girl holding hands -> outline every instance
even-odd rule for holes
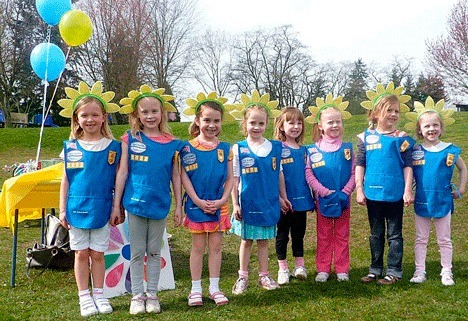
[[[203,264],[203,258],[206,246],[208,244],[209,289],[210,297],[217,305],[224,305],[230,303],[225,295],[219,288],[219,284],[222,254],[222,234],[231,228],[229,216],[228,200],[233,186],[232,159],[229,143],[219,141],[218,136],[220,134],[223,118],[228,120],[231,114],[225,113],[225,104],[227,100],[223,97],[219,97],[213,92],[206,95],[200,92],[195,99],[191,98],[187,99],[188,108],[184,112],[189,115],[195,115],[195,119],[190,126],[189,131],[192,139],[181,149],[182,183],[186,192],[184,209],[186,215],[183,223],[190,231],[192,235],[192,247],[190,255],[190,268],[192,280],[192,287],[188,299],[188,306],[198,306],[203,305],[201,280]]]
[[[343,119],[349,119],[352,115],[345,110],[349,103],[342,100],[341,96],[334,98],[332,94],[328,94],[324,101],[321,97],[316,99],[317,105],[309,108],[312,114],[306,119],[314,123],[313,132],[313,139],[316,143],[307,147],[308,155],[308,161],[306,169],[306,178],[314,193],[317,205],[317,239],[316,262],[317,274],[315,282],[326,282],[330,276],[333,260],[338,282],[349,280],[350,257],[349,250],[350,220],[350,196],[354,189],[355,185],[354,158],[352,144],[348,142],[342,142],[343,128]]]

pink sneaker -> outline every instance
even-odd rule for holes
[[[248,283],[248,279],[247,279],[243,277],[239,277],[235,283],[232,290],[232,293],[235,295],[243,294],[247,289]]]
[[[259,281],[258,282],[260,286],[267,290],[272,290],[276,289],[280,287],[276,281],[268,275],[264,276],[259,277]]]

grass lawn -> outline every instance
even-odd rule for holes
[[[113,314],[93,317],[89,320],[134,320],[139,319],[178,320],[418,320],[468,320],[468,243],[464,237],[468,204],[466,197],[456,202],[456,211],[452,219],[452,237],[454,245],[453,265],[456,285],[452,287],[444,287],[440,281],[440,260],[434,232],[432,230],[427,259],[427,282],[419,285],[410,284],[409,280],[414,270],[414,228],[412,207],[406,210],[404,220],[405,251],[404,256],[404,276],[402,281],[391,287],[383,287],[375,284],[365,285],[359,282],[359,278],[367,273],[370,256],[368,241],[369,229],[365,208],[357,205],[353,197],[351,227],[351,261],[350,282],[338,283],[333,275],[329,283],[315,284],[315,213],[309,214],[305,245],[306,266],[309,271],[309,278],[303,282],[292,280],[290,284],[275,291],[265,291],[256,285],[258,267],[255,245],[250,268],[250,284],[247,294],[235,297],[231,295],[231,288],[237,277],[239,237],[227,234],[224,238],[222,272],[220,286],[232,301],[228,306],[218,307],[207,298],[208,276],[206,258],[202,282],[205,298],[203,307],[191,308],[187,306],[187,298],[191,285],[189,262],[191,239],[186,228],[173,228],[171,213],[168,222],[168,231],[173,235],[170,242],[176,285],[176,289],[161,292],[160,296],[163,312],[158,316],[141,315],[137,317],[129,315],[128,311],[130,299],[129,295],[111,299],[115,310]],[[40,221],[35,221],[22,222],[19,230],[16,287],[11,289],[10,282],[12,231],[6,228],[0,229],[0,279],[2,286],[0,290],[0,320],[75,320],[80,318],[77,294],[73,271],[47,271],[35,280],[27,279],[25,273],[25,250],[40,239]],[[35,158],[39,132],[38,128],[20,128],[16,129],[0,129],[0,167]],[[57,157],[61,149],[61,142],[68,137],[69,128],[45,128],[41,159]],[[454,143],[464,149],[463,158],[468,162],[467,152],[466,126],[468,113],[456,113],[456,123],[450,126],[443,140]],[[355,135],[365,129],[366,121],[363,116],[356,116],[346,122],[346,140],[355,142]],[[237,124],[224,124],[221,139],[234,142],[242,138]],[[175,135],[183,139],[188,139],[188,124],[174,123],[170,125]],[[270,272],[276,279],[277,267],[274,243],[270,242]],[[112,126],[115,137],[119,137],[129,126]],[[8,173],[0,172],[0,184],[9,177]],[[291,269],[294,261],[288,248],[288,257]],[[272,130],[270,125],[266,136],[271,138]],[[311,143],[309,133],[306,143]]]

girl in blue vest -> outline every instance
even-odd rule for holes
[[[279,219],[281,209],[286,211],[291,209],[291,204],[287,199],[283,175],[281,169],[281,162],[282,144],[278,141],[269,141],[263,137],[269,117],[274,117],[281,111],[273,109],[278,105],[278,101],[269,101],[269,94],[259,95],[258,91],[254,90],[251,98],[244,94],[240,95],[245,109],[242,122],[244,133],[246,140],[239,142],[233,146],[234,159],[233,163],[234,181],[232,196],[234,224],[232,229],[234,233],[242,238],[239,251],[240,268],[238,272],[239,276],[232,289],[232,293],[236,295],[244,293],[247,289],[248,283],[248,269],[252,248],[253,241],[256,241],[258,249],[259,275],[258,283],[265,289],[272,290],[279,288],[278,284],[268,273],[268,241],[276,237],[276,225]],[[282,199],[282,205],[280,208],[280,195]]]
[[[350,217],[350,196],[355,187],[354,160],[352,144],[348,142],[342,142],[343,128],[343,119],[349,119],[352,115],[345,110],[349,103],[342,100],[341,96],[334,98],[330,93],[324,101],[321,97],[316,99],[317,105],[309,108],[312,114],[307,119],[314,123],[313,136],[315,143],[307,147],[308,155],[308,163],[306,169],[306,177],[309,184],[313,189],[317,205],[317,222],[316,226],[317,234],[316,266],[317,270],[316,282],[327,282],[333,265],[339,282],[349,280],[350,257],[349,251]]]
[[[232,159],[229,143],[219,141],[218,136],[221,131],[222,120],[230,114],[224,114],[224,104],[227,100],[223,97],[219,97],[213,92],[207,95],[199,93],[196,99],[191,98],[187,99],[188,108],[184,112],[196,115],[189,129],[192,139],[181,149],[182,183],[186,192],[184,199],[185,218],[183,223],[190,231],[192,235],[192,247],[190,255],[190,269],[192,281],[192,287],[188,299],[188,306],[198,306],[203,305],[201,280],[203,264],[203,258],[206,246],[208,243],[209,288],[210,298],[218,305],[228,304],[229,300],[219,288],[219,284],[222,253],[222,238],[223,232],[228,231],[231,226],[229,215],[228,199],[233,186]]]
[[[110,224],[114,226],[122,222],[121,212],[117,211],[111,215],[114,184],[121,151],[120,143],[114,139],[107,122],[107,114],[119,111],[118,105],[109,102],[115,96],[113,92],[102,92],[102,84],[96,81],[91,90],[86,83],[80,82],[78,90],[67,88],[67,95],[70,99],[62,99],[57,103],[64,108],[59,114],[71,119],[71,130],[70,139],[64,142],[63,154],[65,165],[65,169],[60,188],[60,219],[63,226],[69,228],[70,242],[71,249],[75,251],[75,260],[74,267],[80,305],[80,312],[83,317],[89,316],[99,313],[105,314],[113,311],[112,307],[107,299],[103,297],[103,290],[105,270],[104,253],[108,247],[110,232]],[[89,288],[89,279],[91,273],[93,290],[91,295]]]
[[[274,138],[282,141],[282,152],[281,163],[283,170],[287,195],[292,205],[292,210],[282,213],[277,225],[276,248],[276,252],[279,266],[278,275],[278,283],[280,285],[289,283],[290,274],[286,257],[287,255],[287,247],[289,240],[289,234],[291,235],[292,247],[292,253],[295,259],[295,267],[291,275],[296,278],[303,280],[307,278],[307,272],[304,262],[304,238],[306,229],[307,213],[315,208],[310,188],[307,184],[304,173],[306,161],[306,148],[302,146],[304,135],[304,117],[302,113],[298,108],[292,107],[286,107],[281,110],[281,114],[275,119],[275,125]]]
[[[413,174],[412,169],[411,148],[415,141],[404,132],[397,129],[401,111],[406,113],[409,109],[404,103],[410,100],[410,96],[401,94],[404,87],[395,87],[391,81],[386,87],[378,83],[376,91],[367,91],[367,97],[371,100],[360,103],[364,108],[369,109],[368,117],[370,126],[366,131],[358,135],[358,151],[356,163],[356,199],[359,204],[367,206],[368,216],[370,227],[370,238],[371,262],[368,274],[360,279],[364,283],[370,283],[376,281],[382,285],[389,285],[393,284],[402,278],[403,238],[402,234],[403,206],[408,206],[413,202],[412,188]],[[389,247],[387,258],[387,268],[384,278],[378,279],[384,274],[383,259],[386,235]]]
[[[426,281],[426,271],[425,264],[428,242],[432,220],[435,226],[441,261],[442,270],[440,275],[442,284],[448,286],[454,285],[452,270],[452,265],[451,216],[454,211],[453,199],[460,198],[465,191],[467,179],[467,168],[460,155],[460,148],[452,144],[440,141],[440,137],[444,134],[446,125],[452,124],[455,120],[450,117],[454,110],[443,110],[444,101],[440,100],[435,105],[432,98],[428,97],[424,105],[419,102],[415,102],[415,112],[407,113],[407,117],[415,122],[406,123],[406,128],[416,127],[418,138],[423,140],[422,144],[413,147],[413,168],[416,185],[415,202],[414,201],[416,234],[415,245],[415,271],[410,283],[422,283]],[[455,166],[459,171],[459,185],[451,184],[451,182]]]
[[[164,94],[164,89],[160,88],[153,90],[149,85],[142,85],[139,90],[130,91],[127,97],[119,101],[123,106],[119,112],[129,115],[131,129],[122,136],[122,157],[116,180],[116,186],[114,204],[115,210],[121,203],[128,214],[130,247],[131,251],[130,269],[132,296],[130,307],[130,314],[151,313],[160,313],[161,309],[159,299],[157,295],[161,267],[160,262],[160,255],[163,235],[166,225],[166,218],[169,212],[171,204],[171,181],[175,200],[174,221],[176,226],[180,225],[182,219],[181,208],[181,183],[177,160],[181,143],[171,135],[168,125],[167,111],[175,111],[175,107],[169,102],[175,98],[171,95]],[[146,292],[144,288],[144,271],[145,253],[147,257],[146,268]]]

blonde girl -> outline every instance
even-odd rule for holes
[[[459,198],[465,191],[467,179],[467,168],[460,154],[462,149],[450,143],[443,142],[439,139],[445,132],[445,125],[453,123],[455,119],[449,118],[454,110],[444,110],[444,101],[440,100],[435,105],[432,98],[428,97],[424,105],[419,102],[415,102],[415,111],[407,114],[407,118],[417,122],[410,122],[406,124],[406,128],[415,127],[419,139],[423,140],[421,144],[414,147],[412,156],[413,160],[413,166],[416,189],[414,206],[416,235],[414,252],[416,269],[410,283],[422,283],[426,281],[426,255],[432,220],[435,226],[442,267],[440,275],[442,284],[446,286],[451,286],[455,284],[452,271],[452,259],[453,253],[451,235],[451,217],[454,211],[453,199]],[[459,170],[459,185],[450,184],[455,167]]]
[[[204,93],[198,93],[195,106],[190,107],[195,117],[189,129],[190,134],[193,139],[188,142],[181,151],[182,177],[182,182],[186,192],[184,209],[186,215],[183,223],[190,231],[192,235],[192,247],[190,255],[190,268],[192,280],[192,287],[188,299],[188,306],[198,306],[203,305],[201,280],[203,265],[203,258],[206,246],[208,243],[209,290],[209,296],[218,306],[228,304],[229,300],[219,288],[219,284],[222,254],[222,238],[223,232],[228,231],[230,227],[228,200],[233,186],[232,161],[229,143],[219,141],[218,137],[224,116],[224,97],[219,97],[213,92],[206,97]]]
[[[403,239],[402,231],[403,213],[403,206],[408,206],[413,202],[412,189],[412,182],[413,178],[411,154],[411,148],[415,141],[404,132],[397,129],[401,112],[407,112],[408,108],[404,103],[410,100],[410,96],[402,95],[403,87],[395,88],[392,82],[385,87],[378,83],[376,91],[366,92],[370,100],[360,103],[364,108],[369,109],[368,117],[370,126],[366,131],[358,135],[358,152],[356,162],[356,199],[359,204],[367,206],[368,216],[370,227],[370,238],[371,262],[368,274],[360,279],[364,283],[370,283],[376,281],[381,285],[391,285],[402,279]],[[385,235],[389,246],[387,258],[387,268],[384,274],[383,259],[385,244]],[[379,279],[383,274],[384,278]]]
[[[278,283],[280,285],[289,283],[290,274],[287,261],[287,247],[289,240],[289,235],[291,235],[292,247],[292,253],[295,259],[295,266],[292,272],[291,276],[303,280],[307,278],[307,271],[304,261],[304,239],[306,228],[307,212],[312,211],[315,207],[310,189],[305,179],[306,149],[302,144],[304,139],[305,126],[303,113],[297,108],[293,107],[286,107],[281,110],[281,113],[275,120],[274,138],[282,142],[282,155],[281,162],[283,170],[287,196],[292,205],[291,211],[283,212],[280,216],[277,226],[277,233],[275,245],[279,267],[278,274]]]
[[[242,93],[242,99],[245,109],[242,121],[243,132],[246,139],[233,145],[233,156],[234,185],[232,193],[233,216],[236,220],[232,229],[234,233],[242,238],[239,251],[240,268],[238,272],[239,276],[233,287],[232,293],[236,295],[244,293],[247,289],[248,283],[248,268],[253,242],[256,241],[258,249],[259,273],[258,283],[265,289],[270,290],[278,289],[279,285],[270,275],[268,271],[268,241],[276,237],[276,225],[279,219],[281,207],[285,211],[291,209],[291,204],[287,199],[283,175],[281,169],[281,155],[282,147],[281,142],[268,140],[263,136],[270,116],[274,117],[274,111],[271,107],[275,108],[278,103],[269,101],[269,95],[265,94],[261,97],[255,89],[250,97]],[[280,195],[282,199],[280,208]]]
[[[130,269],[132,296],[130,307],[130,314],[151,313],[160,313],[161,309],[158,295],[158,287],[161,267],[160,262],[160,255],[163,235],[166,225],[166,220],[171,204],[171,182],[175,202],[174,215],[174,222],[176,226],[180,225],[182,219],[181,208],[181,183],[177,157],[182,143],[173,137],[167,125],[167,112],[176,110],[169,101],[174,100],[173,96],[164,94],[164,89],[160,88],[153,90],[147,85],[142,85],[139,90],[129,92],[128,97],[119,101],[123,106],[119,112],[129,115],[131,129],[122,136],[122,157],[117,175],[115,192],[114,205],[115,211],[122,204],[128,215],[131,254]],[[146,267],[146,291],[144,287],[144,274],[145,254],[147,256]]]
[[[104,253],[108,247],[110,232],[110,225],[116,225],[122,222],[121,212],[117,211],[111,215],[114,183],[120,156],[120,143],[114,140],[107,122],[107,113],[115,112],[119,109],[117,105],[109,102],[114,96],[113,92],[102,93],[102,84],[98,82],[94,84],[91,91],[86,83],[81,82],[78,88],[78,98],[62,99],[58,102],[64,109],[59,114],[65,117],[71,117],[71,128],[70,139],[64,142],[63,154],[65,165],[65,169],[60,188],[60,219],[63,226],[70,229],[70,248],[75,251],[75,263],[74,267],[80,305],[80,315],[85,317],[100,313],[105,314],[113,312],[112,307],[107,299],[103,297],[104,276],[105,272]],[[89,288],[89,281],[90,273],[93,287],[92,296]]]

